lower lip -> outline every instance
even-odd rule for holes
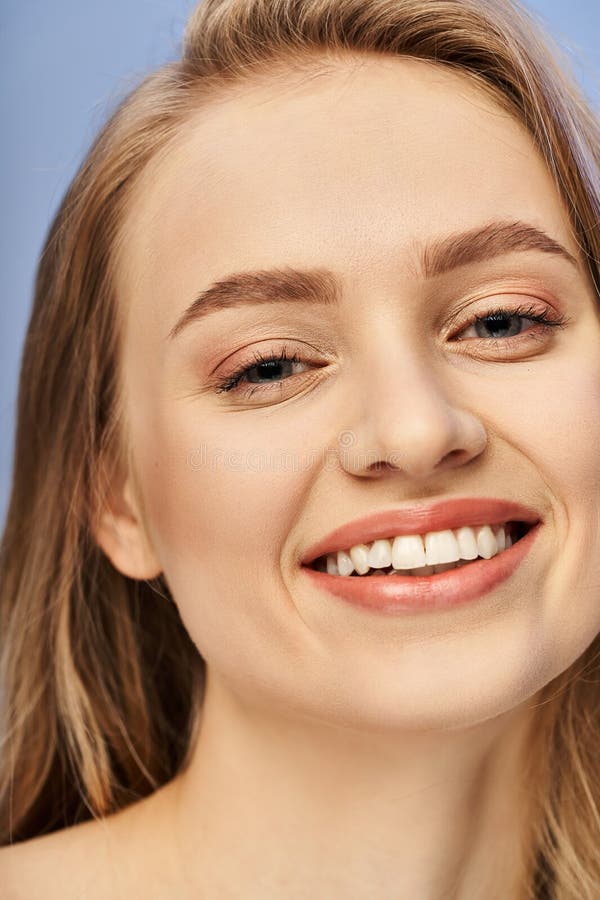
[[[404,576],[396,575],[374,576],[337,576],[302,566],[302,570],[311,578],[318,587],[353,605],[388,614],[407,612],[438,610],[459,606],[479,598],[491,591],[510,577],[530,551],[543,524],[539,522],[528,531],[526,535],[509,548],[489,559],[479,559],[466,566],[427,576]]]

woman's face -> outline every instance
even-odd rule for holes
[[[600,630],[600,502],[600,326],[593,286],[584,269],[557,253],[522,248],[485,254],[433,274],[424,270],[435,243],[497,223],[525,223],[543,231],[578,258],[578,247],[552,179],[526,132],[464,77],[420,61],[368,56],[311,77],[256,83],[198,113],[166,156],[147,168],[129,207],[119,284],[125,318],[124,379],[132,467],[158,572],[163,570],[186,627],[212,673],[240,697],[289,715],[382,729],[471,725],[521,704],[580,655]],[[491,497],[517,501],[536,510],[544,524],[530,553],[510,578],[479,599],[447,609],[389,615],[357,608],[316,587],[298,563],[306,549],[335,528],[366,514],[455,497]],[[216,281],[269,268],[327,271],[338,301],[311,303],[300,288],[293,298],[272,287],[269,303],[259,301],[248,280],[240,301],[228,308],[221,290],[219,307],[170,334],[195,298]],[[476,330],[472,319],[512,303],[566,318],[565,328],[546,328],[524,318],[510,323],[509,336]],[[229,390],[218,390],[236,370],[282,352],[300,359],[270,373],[254,369]],[[114,555],[119,568],[141,578],[127,560]]]

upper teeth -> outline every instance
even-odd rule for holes
[[[327,555],[327,570],[329,574],[350,575],[355,569],[358,574],[366,574],[371,567],[377,569],[391,566],[398,570],[410,570],[421,567],[450,563],[460,560],[473,560],[479,556],[488,559],[507,547],[506,524],[470,527],[464,526],[457,529],[429,532],[423,535],[404,535],[389,539],[378,539],[369,544],[358,544],[347,550],[341,550]]]

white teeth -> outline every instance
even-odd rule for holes
[[[389,540],[382,539],[374,541],[369,551],[368,560],[370,568],[384,568],[390,566],[392,563],[391,545]]]
[[[392,564],[395,569],[406,570],[426,565],[426,558],[422,538],[418,535],[414,536],[399,536],[393,539],[392,554]]]
[[[501,526],[494,526],[493,529],[496,540],[498,552],[502,552],[506,547],[506,536],[504,528]]]
[[[337,566],[335,554],[328,554],[326,558],[327,573],[331,575],[337,575],[340,573]]]
[[[354,566],[351,558],[348,553],[342,550],[337,552],[337,567],[341,576],[349,576],[354,570]]]
[[[472,560],[478,557],[477,541],[472,528],[466,526],[455,530],[461,558],[467,560]]]
[[[505,525],[486,525],[473,527],[464,526],[459,528],[427,533],[423,535],[404,535],[389,539],[378,539],[369,544],[358,544],[346,551],[342,550],[326,555],[326,570],[329,574],[347,576],[355,572],[359,575],[371,575],[384,574],[381,570],[391,566],[399,574],[410,574],[425,575],[458,567],[480,557],[488,559],[510,547],[513,542],[505,530]]]
[[[477,539],[478,554],[487,560],[498,552],[496,539],[492,530],[488,524],[477,529],[476,535]]]
[[[356,571],[359,575],[366,574],[369,570],[370,566],[369,561],[369,547],[364,544],[354,546],[350,550],[350,556]]]
[[[436,565],[454,562],[461,558],[457,540],[451,529],[442,531],[427,533],[425,537],[425,548],[427,565]]]

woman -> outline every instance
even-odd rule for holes
[[[182,59],[151,76],[121,105],[99,136],[63,201],[42,254],[21,376],[14,484],[2,550],[2,682],[5,691],[1,788],[3,843],[0,872],[9,897],[480,898],[596,899],[600,895],[598,722],[600,421],[599,124],[526,13],[509,0],[204,0],[189,19]]]

